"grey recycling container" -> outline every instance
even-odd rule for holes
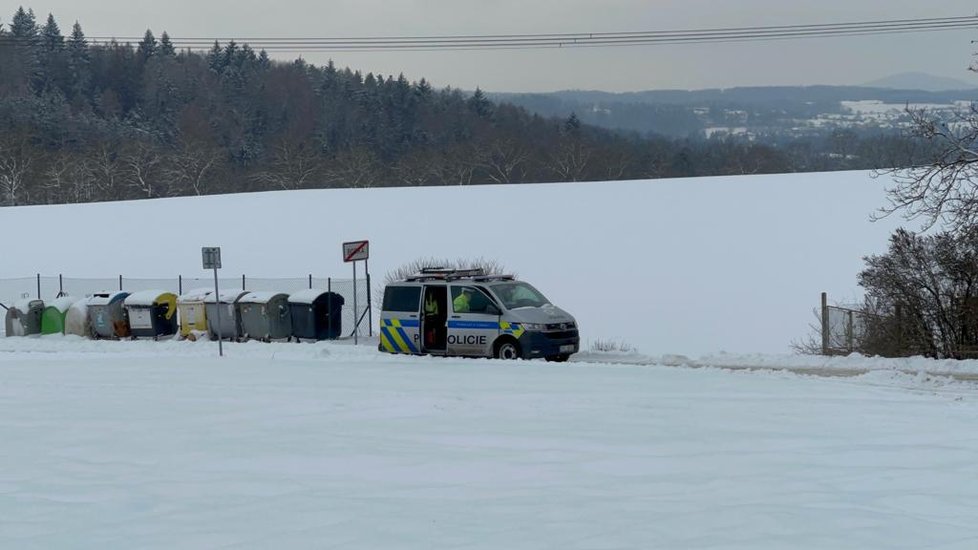
[[[241,323],[244,337],[266,341],[292,338],[292,325],[288,294],[280,292],[250,292],[239,300]]]
[[[312,339],[316,340],[335,339],[339,337],[341,333],[342,307],[344,303],[344,299],[341,295],[321,289],[309,289],[294,293],[288,297],[292,320],[292,334],[298,339]]]
[[[175,335],[177,331],[177,297],[174,293],[162,290],[146,290],[130,294],[124,301],[129,321],[130,330],[133,337],[156,338]]]
[[[232,290],[228,291],[220,291],[220,298],[213,293],[208,294],[204,299],[206,320],[209,336],[213,339],[217,339],[220,332],[221,339],[240,340],[243,335],[240,318],[239,299],[249,292],[240,290]],[[217,311],[220,306],[220,331],[218,331],[218,324]]]
[[[43,300],[35,299],[25,298],[13,304],[7,311],[5,317],[5,328],[6,336],[27,336],[41,333],[41,326],[43,311],[45,307]]]
[[[124,305],[124,300],[130,293],[123,291],[106,291],[93,294],[88,303],[88,315],[93,337],[97,339],[102,338],[115,339],[129,337],[130,333],[127,314]]]

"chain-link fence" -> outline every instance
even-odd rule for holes
[[[823,354],[829,355],[838,354],[848,354],[860,350],[860,344],[866,335],[867,323],[864,313],[855,309],[837,306],[825,306],[822,319],[827,319],[826,325],[823,329]]]
[[[7,307],[24,298],[38,298],[42,300],[50,300],[63,295],[85,297],[98,292],[120,290],[130,292],[155,289],[172,292],[179,295],[198,288],[214,289],[214,277],[184,277],[179,275],[168,278],[129,278],[121,275],[111,278],[80,278],[38,275],[34,277],[0,279],[0,304]],[[370,295],[370,278],[357,278],[355,286],[353,279],[319,278],[311,276],[290,278],[259,278],[243,275],[239,277],[219,277],[218,284],[222,290],[240,289],[250,291],[274,291],[289,294],[301,290],[316,288],[331,291],[344,298],[341,321],[342,336],[353,336],[355,327],[359,321],[358,335],[372,335],[372,319]],[[0,331],[4,325],[0,323]]]

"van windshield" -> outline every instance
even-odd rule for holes
[[[532,286],[523,282],[508,282],[494,285],[491,287],[493,291],[507,309],[513,309],[527,307],[541,307],[550,303],[541,293]]]

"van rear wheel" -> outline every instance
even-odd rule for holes
[[[519,344],[514,340],[507,339],[497,344],[495,357],[498,359],[514,360],[521,357],[521,350]]]

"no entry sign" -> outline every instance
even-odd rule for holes
[[[367,260],[369,256],[369,241],[363,240],[364,241],[343,242],[343,254],[344,262],[351,262]]]

